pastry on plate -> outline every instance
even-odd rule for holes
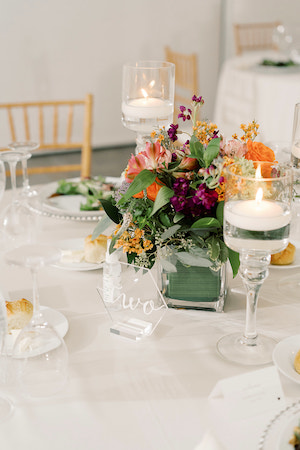
[[[287,247],[282,251],[278,253],[271,255],[271,264],[276,265],[287,265],[292,264],[295,258],[296,248],[293,244],[289,243]]]
[[[33,306],[31,302],[23,298],[15,301],[6,301],[7,320],[8,332],[9,334],[14,330],[21,330],[31,320],[33,313]]]
[[[105,235],[100,234],[97,238],[93,240],[91,239],[92,235],[90,235],[85,238],[84,245],[84,260],[90,263],[99,263],[104,261],[107,247],[107,236]]]

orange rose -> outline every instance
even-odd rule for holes
[[[248,150],[245,156],[246,159],[254,161],[259,161],[274,162],[275,160],[275,155],[272,149],[271,149],[260,142],[254,142],[248,139],[247,144],[247,148]],[[271,167],[268,167],[268,165],[265,165],[261,170],[263,178],[270,178],[271,174]]]
[[[148,198],[153,201],[155,201],[157,195],[162,186],[162,183],[156,177],[156,181],[151,184],[146,190],[147,194],[147,198]],[[142,191],[132,196],[135,198],[143,198],[144,193]],[[158,183],[159,181],[159,185]]]
[[[271,162],[275,161],[275,155],[272,149],[271,149],[260,142],[253,142],[252,140],[248,140],[247,143],[247,153],[245,154],[245,158],[249,160],[256,161],[267,161]]]

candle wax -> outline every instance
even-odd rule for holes
[[[290,211],[285,211],[283,205],[278,202],[263,200],[259,202],[255,200],[247,200],[245,201],[230,201],[225,204],[224,213],[224,218],[232,225],[246,230],[259,231],[267,231],[281,228],[287,225],[291,221]]]
[[[122,111],[124,115],[131,117],[141,118],[148,119],[154,118],[154,119],[171,115],[173,114],[173,105],[170,101],[157,98],[147,97],[145,98],[141,98],[130,100],[127,102],[122,102]]]

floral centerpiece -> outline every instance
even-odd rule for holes
[[[163,266],[169,274],[166,284],[170,287],[172,275],[178,271],[178,263],[185,268],[185,277],[190,277],[192,266],[198,274],[195,282],[179,283],[173,292],[183,291],[179,295],[184,296],[186,291],[193,290],[187,294],[193,302],[195,296],[216,284],[216,275],[229,259],[234,277],[237,273],[239,265],[239,255],[226,247],[223,238],[223,211],[225,184],[224,179],[224,167],[238,160],[242,162],[244,173],[253,173],[254,167],[252,161],[263,160],[274,161],[275,157],[273,151],[260,142],[254,142],[258,132],[258,124],[254,121],[248,125],[241,125],[242,136],[234,135],[232,139],[226,142],[220,134],[216,125],[205,121],[196,120],[198,111],[204,102],[202,97],[193,96],[190,109],[181,105],[178,118],[185,122],[190,121],[192,125],[192,134],[187,136],[187,140],[181,139],[184,135],[180,130],[178,124],[173,124],[167,129],[162,129],[153,133],[143,152],[131,156],[124,174],[124,181],[112,200],[103,200],[102,205],[110,219],[117,224],[112,240],[110,252],[122,247],[127,256],[128,262],[143,267],[151,268],[157,260],[164,261]],[[99,235],[107,224],[99,222],[93,233],[93,237]],[[200,267],[205,269],[205,280],[201,288],[198,284]],[[172,255],[173,259],[165,257]],[[213,277],[210,283],[209,276]]]

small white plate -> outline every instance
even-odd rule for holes
[[[294,262],[292,264],[286,265],[276,265],[270,264],[269,267],[271,269],[279,270],[288,269],[299,268],[300,266],[300,242],[298,241],[291,241],[292,244],[295,245],[296,249]]]
[[[86,271],[95,270],[103,267],[104,260],[98,263],[90,263],[83,260],[79,262],[67,261],[67,262],[62,259],[60,261],[56,262],[53,266],[60,269],[72,271]],[[65,251],[75,251],[82,250],[83,252],[84,246],[84,239],[80,238],[78,239],[73,239],[61,241],[55,244],[60,250]]]
[[[62,339],[66,335],[69,328],[69,324],[67,318],[60,312],[49,307],[41,306],[40,309],[43,313],[43,317],[45,318],[46,322],[50,324],[54,328]],[[5,343],[6,345],[6,351],[8,355],[12,353],[13,346],[16,339],[19,333],[15,331],[15,333],[7,335]]]
[[[277,344],[274,349],[273,354],[273,361],[276,366],[280,372],[293,381],[300,384],[300,374],[298,374],[294,368],[294,361],[296,354],[300,349],[300,335],[295,335],[284,339]]]

